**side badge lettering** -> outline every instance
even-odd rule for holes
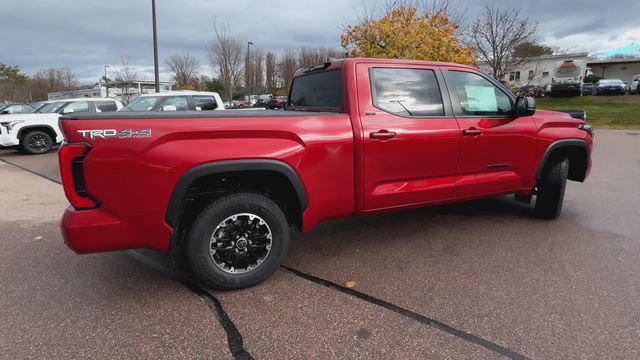
[[[96,139],[100,138],[101,139],[116,138],[120,139],[135,138],[151,138],[151,128],[139,130],[126,129],[119,131],[115,129],[104,129],[82,130],[76,130],[83,138]]]

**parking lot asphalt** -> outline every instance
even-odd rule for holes
[[[0,217],[0,358],[112,357],[175,358],[527,358],[640,358],[640,221],[640,132],[599,130],[596,134],[593,171],[585,184],[569,182],[562,218],[551,222],[532,218],[529,207],[506,197],[368,217],[329,221],[307,234],[295,236],[284,266],[262,285],[238,291],[221,292],[201,287],[188,276],[173,269],[165,256],[147,250],[77,256],[63,245],[57,223],[67,203],[59,183],[56,153],[28,157],[9,150],[0,150],[0,191],[2,198]]]

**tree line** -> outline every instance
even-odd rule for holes
[[[214,73],[215,77],[209,77],[200,73],[200,61],[188,52],[175,54],[168,58],[165,62],[172,74],[172,79],[175,88],[212,91],[219,92],[225,100],[237,99],[246,95],[251,95],[267,93],[275,95],[286,95],[296,70],[302,68],[309,67],[332,59],[344,57],[344,53],[338,50],[324,47],[303,47],[295,49],[291,48],[285,49],[280,53],[265,50],[257,46],[249,47],[245,43],[231,34],[229,23],[212,23],[214,36],[211,44],[207,49],[207,61]]]

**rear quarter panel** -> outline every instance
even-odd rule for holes
[[[354,161],[353,134],[349,117],[342,114],[334,116],[312,116],[233,118],[134,119],[90,120],[63,120],[68,142],[88,142],[93,148],[84,161],[84,174],[88,191],[116,216],[130,220],[141,236],[146,233],[150,241],[142,246],[164,250],[168,250],[168,241],[171,230],[165,223],[165,214],[170,197],[179,178],[188,170],[203,163],[241,159],[273,159],[283,161],[295,169],[304,184],[308,199],[308,206],[303,216],[305,231],[320,221],[352,214],[354,205]],[[108,139],[84,139],[77,131],[89,129],[142,130],[151,129],[151,138]]]

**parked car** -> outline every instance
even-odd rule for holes
[[[632,94],[640,94],[640,74],[633,76],[633,80],[629,87],[629,93]]]
[[[261,98],[257,98],[253,104],[252,107],[255,108],[266,108],[267,101]]]
[[[248,103],[244,100],[240,99],[238,99],[233,101],[234,107],[234,108],[239,109],[245,108],[248,107]]]
[[[513,193],[519,201],[529,203],[535,194],[534,215],[550,220],[560,216],[567,180],[584,181],[590,170],[594,130],[583,121],[564,113],[537,109],[533,97],[518,97],[482,71],[463,65],[418,61],[349,58],[330,62],[295,72],[290,91],[290,108],[279,112],[265,110],[214,112],[176,117],[166,113],[120,113],[65,116],[60,121],[68,142],[59,149],[60,167],[65,193],[72,206],[65,211],[61,225],[65,243],[78,254],[145,247],[175,254],[177,259],[186,259],[196,276],[208,285],[224,289],[242,288],[262,282],[277,269],[288,248],[291,228],[307,232],[322,220],[456,202]]]
[[[616,79],[600,79],[597,84],[597,95],[624,95],[626,92],[626,86],[622,80]]]
[[[116,100],[108,98],[76,98],[49,102],[40,108],[37,113],[3,115],[0,119],[0,147],[19,146],[21,150],[28,154],[40,154],[49,152],[54,144],[63,141],[63,135],[59,128],[58,118],[62,114],[86,114],[113,111],[122,108],[122,103]]]
[[[270,99],[266,104],[266,108],[269,109],[282,109],[286,108],[288,100],[288,96],[278,96]]]
[[[137,97],[129,103],[124,106],[120,111],[127,112],[165,111],[202,111],[225,110],[225,105],[218,93],[212,92],[186,91],[172,91],[170,92],[143,94]]]
[[[582,95],[585,96],[590,96],[597,95],[597,89],[596,84],[590,83],[583,83],[582,86]]]
[[[23,114],[34,113],[37,109],[33,106],[29,104],[23,103],[12,103],[8,104],[0,104],[0,115],[19,114]]]

